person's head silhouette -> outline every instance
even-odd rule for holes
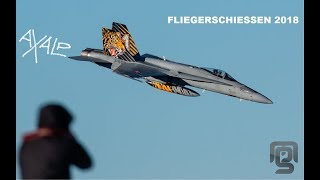
[[[52,104],[48,104],[42,107],[41,108],[39,114],[38,127],[41,128],[46,128],[65,129],[69,129],[69,126],[72,121],[73,118],[69,111],[61,105],[56,103]]]

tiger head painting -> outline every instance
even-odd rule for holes
[[[125,51],[129,49],[129,36],[130,35],[126,34],[121,37],[121,33],[110,30],[107,30],[107,31],[103,33],[103,37],[104,51],[110,55],[111,56],[117,57],[118,55],[122,55]]]

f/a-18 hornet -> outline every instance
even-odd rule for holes
[[[68,58],[83,61],[88,61],[107,68],[118,74],[142,82],[143,79],[148,84],[155,88],[172,93],[188,96],[199,96],[199,93],[185,86],[190,86],[231,96],[260,103],[270,104],[274,103],[265,96],[258,92],[237,81],[229,74],[224,71],[218,69],[201,67],[175,62],[164,58],[149,54],[140,55],[140,54],[128,29],[124,24],[113,22],[112,29],[102,28],[103,50],[90,48],[84,49],[79,56],[73,56]]]

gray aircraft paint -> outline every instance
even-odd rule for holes
[[[83,61],[99,62],[112,63],[111,69],[115,72],[127,76],[134,78],[144,78],[149,81],[153,81],[165,84],[166,82],[156,78],[158,76],[149,76],[130,74],[135,70],[135,66],[139,70],[141,70],[151,74],[156,74],[160,76],[168,75],[173,77],[180,78],[188,85],[198,88],[231,96],[238,97],[238,98],[257,102],[269,104],[273,102],[266,97],[259,93],[236,81],[230,81],[216,76],[198,67],[186,64],[178,63],[168,60],[159,59],[153,58],[145,58],[145,61],[140,62],[128,62],[109,56],[103,54],[102,50],[92,49],[87,49],[81,52],[81,56],[70,57],[70,58]]]
[[[260,93],[242,84],[233,78],[227,73],[219,69],[199,67],[168,60],[149,54],[145,54],[141,56],[126,25],[114,22],[112,24],[112,29],[102,28],[102,32],[103,50],[88,48],[81,52],[80,56],[74,56],[69,58],[82,61],[87,61],[92,62],[109,69],[118,74],[141,82],[140,79],[144,79],[148,84],[158,89],[169,92],[189,96],[198,96],[198,93],[184,86],[190,86],[239,98],[267,104],[272,104],[272,101]]]

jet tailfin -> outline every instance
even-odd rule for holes
[[[103,48],[104,54],[118,58],[127,61],[131,62],[140,60],[140,54],[126,25],[114,22],[113,21],[112,28],[113,29],[103,28],[102,27],[103,44]]]

